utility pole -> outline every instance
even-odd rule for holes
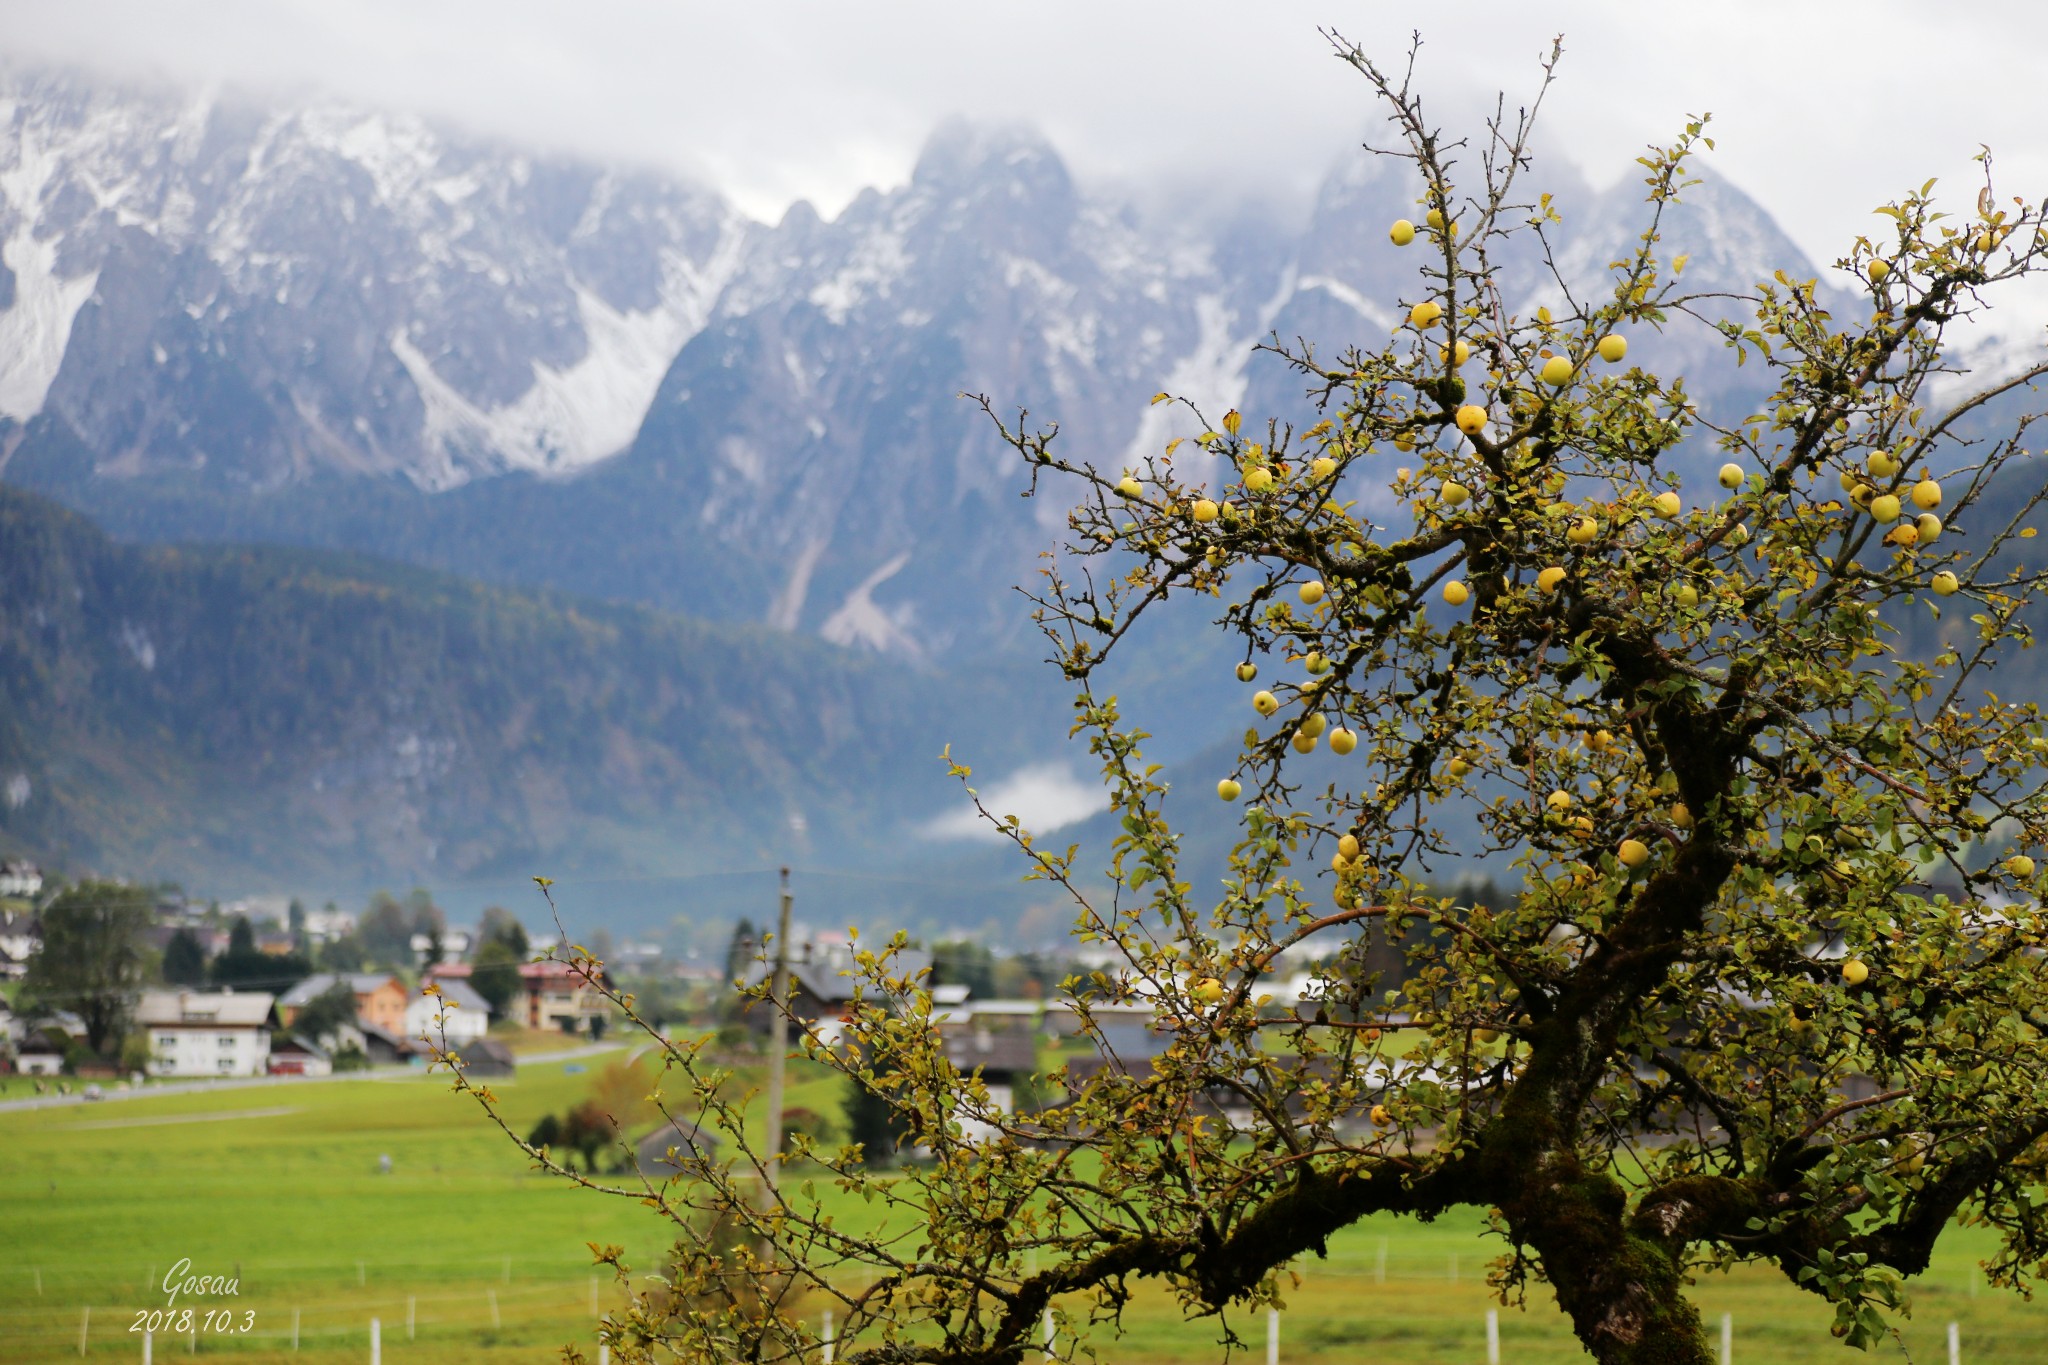
[[[764,1206],[773,1205],[779,1180],[779,1159],[782,1149],[785,1065],[788,1046],[788,1007],[790,998],[788,956],[792,900],[789,882],[789,868],[783,867],[780,873],[780,899],[778,925],[775,941],[769,1003],[771,1008],[769,1042],[765,1155],[766,1180]]]

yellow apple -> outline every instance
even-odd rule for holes
[[[1930,478],[1917,482],[1911,491],[1911,498],[1915,506],[1925,511],[1930,511],[1940,505],[1942,500],[1942,491],[1938,482]]]
[[[1297,753],[1306,754],[1313,752],[1318,745],[1319,741],[1317,736],[1309,734],[1304,731],[1297,731],[1291,742],[1293,748]]]
[[[1497,1030],[1490,1028],[1479,1028],[1474,1031],[1474,1039],[1483,1044],[1490,1044],[1498,1040],[1499,1034]]]
[[[1874,283],[1883,281],[1889,274],[1891,270],[1890,264],[1882,259],[1873,259],[1868,264],[1867,271],[1869,279]]]
[[[1279,706],[1278,700],[1272,692],[1262,689],[1254,695],[1253,702],[1254,708],[1263,716],[1270,716],[1276,712]]]
[[[1590,518],[1580,518],[1567,530],[1567,538],[1572,544],[1579,545],[1588,544],[1597,537],[1599,529],[1598,524]]]
[[[1924,544],[1933,542],[1942,532],[1944,528],[1941,517],[1929,511],[1917,517],[1915,523],[1920,543]]]
[[[1192,506],[1192,515],[1194,520],[1199,523],[1207,523],[1214,522],[1219,517],[1219,510],[1217,505],[1214,501],[1205,498],[1196,500]]]
[[[1723,465],[1718,474],[1718,480],[1723,487],[1732,490],[1738,489],[1743,485],[1745,476],[1741,466],[1731,462]]]
[[[1311,474],[1318,481],[1326,480],[1336,473],[1338,465],[1335,459],[1326,456],[1318,458],[1311,463]]]
[[[1351,866],[1352,860],[1339,851],[1332,854],[1331,869],[1341,874]]]
[[[1340,756],[1348,754],[1355,749],[1357,742],[1356,733],[1347,728],[1337,727],[1330,732],[1329,741],[1331,750]]]
[[[1565,356],[1553,356],[1544,363],[1540,372],[1540,376],[1543,382],[1554,387],[1563,387],[1570,382],[1574,372],[1572,362]]]
[[[1471,350],[1470,343],[1460,338],[1452,347],[1439,347],[1439,362],[1451,362],[1456,366],[1461,366],[1470,358]]]
[[[1427,328],[1432,326],[1441,318],[1443,310],[1439,304],[1433,300],[1426,300],[1411,307],[1409,317],[1411,324],[1418,328]]]
[[[1311,676],[1319,676],[1328,671],[1331,666],[1327,657],[1319,652],[1312,652],[1304,658],[1304,667]]]
[[[1610,364],[1618,363],[1624,359],[1627,351],[1627,340],[1619,335],[1608,335],[1599,342],[1597,349],[1600,358]]]
[[[1462,757],[1453,757],[1446,765],[1447,775],[1453,779],[1461,779],[1473,769],[1471,763]]]
[[[1571,794],[1563,790],[1553,790],[1546,799],[1546,803],[1549,809],[1560,812],[1569,809],[1573,803],[1573,798]]]
[[[1690,608],[1699,605],[1699,595],[1697,589],[1689,583],[1680,583],[1674,591],[1674,596],[1681,606]]]
[[[1240,682],[1251,682],[1257,675],[1257,666],[1253,663],[1246,661],[1236,666],[1235,675]]]
[[[1896,475],[1899,470],[1899,463],[1886,451],[1878,450],[1870,453],[1865,462],[1868,473],[1875,478],[1888,479]]]
[[[1444,601],[1451,606],[1462,606],[1468,599],[1470,594],[1468,588],[1461,580],[1450,580],[1443,585],[1442,594]]]
[[[1360,844],[1355,835],[1348,833],[1340,837],[1338,844],[1338,852],[1347,859],[1354,859],[1358,857],[1361,850]]]
[[[1440,231],[1444,225],[1444,218],[1442,213],[1439,209],[1432,207],[1426,212],[1426,221],[1429,227]]]
[[[1606,752],[1611,746],[1614,738],[1612,732],[1605,729],[1598,729],[1586,738],[1586,747],[1594,752]]]
[[[1455,421],[1460,430],[1469,436],[1477,434],[1483,430],[1487,422],[1488,416],[1485,408],[1475,404],[1465,404],[1457,410]]]
[[[2030,878],[2035,874],[2035,861],[2026,855],[2016,854],[2006,860],[2005,867],[2012,876],[2023,879]]]
[[[1653,501],[1653,508],[1657,515],[1667,519],[1674,518],[1679,514],[1682,504],[1677,494],[1669,491],[1658,494]]]
[[[1410,220],[1398,219],[1392,225],[1389,235],[1392,243],[1398,247],[1404,247],[1412,243],[1416,236],[1416,227]]]
[[[1389,1126],[1392,1122],[1391,1113],[1382,1105],[1376,1104],[1371,1108],[1370,1115],[1371,1122],[1376,1126],[1382,1127]]]
[[[1866,483],[1858,482],[1850,491],[1850,502],[1860,510],[1868,510],[1872,500],[1876,495],[1876,490]]]
[[[1691,830],[1694,825],[1694,819],[1687,805],[1682,802],[1672,804],[1670,811],[1671,821],[1679,830]]]
[[[1844,961],[1841,970],[1842,980],[1851,987],[1863,984],[1869,978],[1870,972],[1868,965],[1858,959],[1851,958]]]
[[[1120,480],[1116,486],[1117,493],[1127,499],[1136,499],[1142,496],[1142,487],[1135,478],[1127,474]]]
[[[1192,993],[1197,1000],[1204,1004],[1213,1005],[1219,1003],[1224,997],[1225,989],[1221,981],[1214,978],[1203,978],[1194,985]]]
[[[1312,606],[1322,601],[1325,595],[1325,585],[1319,580],[1310,580],[1299,585],[1297,590],[1299,598],[1304,604]]]
[[[1547,594],[1555,591],[1566,578],[1566,572],[1562,567],[1550,566],[1540,571],[1536,581],[1538,589]]]
[[[1961,588],[1957,575],[1950,571],[1944,570],[1933,575],[1930,581],[1930,586],[1933,592],[1941,596],[1953,595]]]
[[[1911,522],[1901,522],[1892,529],[1885,538],[1889,542],[1905,548],[1911,548],[1917,544],[1919,537],[1917,526]]]
[[[1902,510],[1899,498],[1890,494],[1881,494],[1871,499],[1868,510],[1874,519],[1881,523],[1890,523],[1898,518]]]
[[[1440,490],[1439,499],[1445,506],[1454,507],[1463,505],[1470,497],[1470,490],[1456,480],[1446,480]]]
[[[1313,738],[1321,736],[1326,730],[1328,723],[1327,717],[1318,713],[1312,713],[1303,718],[1299,727],[1299,731]]]
[[[1595,832],[1595,825],[1591,818],[1582,815],[1574,818],[1571,822],[1571,828],[1576,836],[1582,838],[1591,838]]]
[[[1264,466],[1253,466],[1245,470],[1243,477],[1244,486],[1249,490],[1256,493],[1262,493],[1270,490],[1273,485],[1273,476],[1269,469]]]
[[[1642,841],[1632,838],[1622,840],[1617,849],[1617,858],[1626,867],[1630,869],[1640,868],[1649,860],[1650,850]]]
[[[1860,476],[1853,471],[1845,470],[1839,476],[1839,481],[1842,492],[1851,493],[1861,482]]]
[[[1220,799],[1226,802],[1235,802],[1239,798],[1242,789],[1240,783],[1233,779],[1226,778],[1217,783],[1217,793]]]

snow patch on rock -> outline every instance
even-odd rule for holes
[[[55,273],[62,238],[36,239],[42,193],[58,166],[58,155],[24,134],[15,164],[0,173],[0,197],[19,217],[15,230],[0,247],[0,257],[15,276],[14,304],[0,316],[0,414],[23,422],[39,413],[62,364],[76,315],[97,287],[98,270],[64,280]]]

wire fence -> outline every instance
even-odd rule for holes
[[[273,1261],[237,1268],[237,1296],[181,1303],[166,1316],[160,1275],[170,1267],[138,1263],[59,1273],[33,1266],[0,1272],[0,1361],[46,1362],[83,1357],[142,1359],[146,1331],[153,1355],[343,1353],[370,1360],[373,1319],[393,1360],[418,1358],[417,1349],[472,1344],[553,1348],[573,1339],[596,1354],[598,1321],[620,1299],[611,1273],[514,1258],[414,1258],[371,1261]],[[1265,1324],[1267,1365],[1298,1358],[1353,1354],[1384,1327],[1359,1309],[1380,1288],[1429,1281],[1472,1286],[1472,1352],[1458,1358],[1512,1365],[1518,1348],[1559,1336],[1555,1322],[1502,1320],[1496,1308],[1477,1306],[1484,1279],[1471,1254],[1408,1254],[1380,1245],[1359,1263],[1308,1267],[1305,1279],[1340,1283],[1344,1310],[1272,1313]],[[1911,1328],[1917,1341],[1940,1340],[1925,1358],[1955,1365],[2048,1360],[2048,1314],[2038,1328],[1975,1322],[1967,1329],[1928,1313]],[[1774,1360],[1773,1345],[1817,1335],[1812,1318],[1741,1323],[1725,1312],[1708,1321],[1721,1365]],[[864,1280],[850,1277],[843,1288],[858,1288]],[[1187,1355],[1201,1352],[1191,1335]]]

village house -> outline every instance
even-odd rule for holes
[[[994,1030],[971,1023],[939,1026],[940,1040],[948,1061],[963,1075],[978,1075],[988,1092],[991,1106],[1000,1113],[1016,1113],[1016,1092],[1037,1070],[1036,1039],[1032,1031]],[[975,1121],[962,1118],[970,1138],[983,1139],[995,1136],[994,1132]]]
[[[523,996],[516,1009],[530,1029],[576,1033],[601,1033],[610,1015],[610,1007],[599,988],[577,967],[569,963],[543,960],[520,966]],[[598,969],[598,982],[610,984],[602,969]]]
[[[66,1041],[61,1033],[41,1028],[30,1031],[16,1051],[15,1067],[23,1075],[54,1076],[62,1073],[66,1052]]]
[[[268,1062],[268,1074],[322,1077],[331,1075],[333,1070],[331,1056],[318,1043],[298,1035],[292,1035],[273,1042]]]
[[[857,984],[852,946],[842,941],[813,940],[794,945],[789,963],[789,1009],[792,1017],[811,1030],[849,1018],[854,1003]],[[912,977],[931,966],[929,954],[916,950],[905,950],[892,958],[891,975]],[[749,1027],[764,1034],[769,1030],[773,1012],[765,1000],[747,999],[743,1014]],[[773,971],[773,963],[759,956],[752,961],[741,985],[747,991],[757,990]]]
[[[0,860],[0,898],[32,898],[41,892],[43,879],[37,866],[33,863],[17,859]]]
[[[306,1006],[341,982],[346,982],[355,998],[357,1015],[360,1020],[392,1037],[402,1037],[406,1031],[406,1011],[411,996],[398,976],[387,973],[362,973],[350,974],[318,973],[297,983],[278,1000],[279,1025],[289,1030]]]
[[[230,989],[217,992],[154,990],[144,992],[136,1013],[137,1024],[149,1037],[151,1056],[147,1071],[154,1076],[253,1076],[267,1073],[274,997],[267,992],[237,992]]]
[[[516,1073],[516,1057],[506,1043],[482,1037],[470,1043],[459,1052],[462,1073],[473,1078],[494,1077],[513,1077]]]
[[[448,1047],[460,1048],[486,1035],[489,1025],[490,1005],[462,978],[436,976],[434,982],[440,994],[416,993],[407,1005],[404,1018],[405,1037],[439,1044],[445,1039]]]
[[[40,945],[42,933],[40,921],[32,910],[0,910],[0,979],[17,979],[25,974],[27,961]]]

